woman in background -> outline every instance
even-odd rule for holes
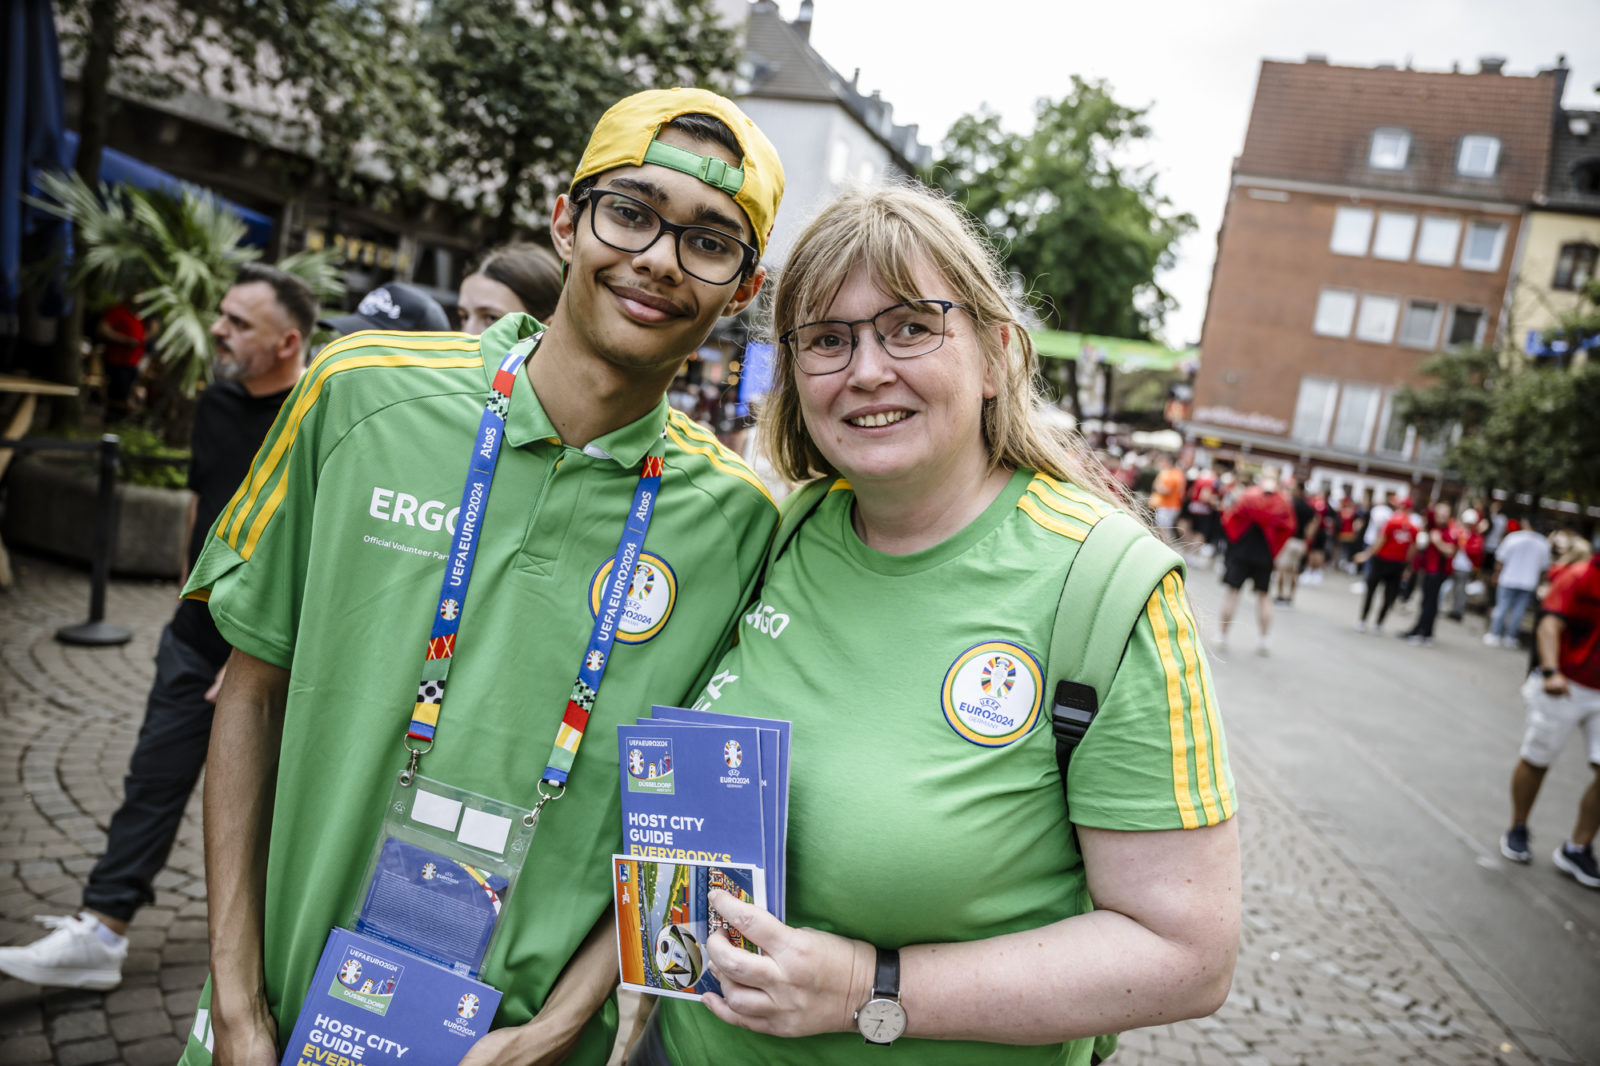
[[[471,268],[461,284],[457,304],[462,332],[478,335],[505,315],[514,312],[525,312],[542,322],[546,322],[556,306],[562,287],[561,265],[552,252],[538,245],[524,242],[501,245],[490,250]]]

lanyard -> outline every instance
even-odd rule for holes
[[[510,397],[520,368],[537,345],[538,336],[522,342],[509,351],[495,375],[474,443],[459,509],[456,534],[447,559],[412,716],[403,743],[411,757],[399,780],[408,786],[422,756],[432,749],[472,573],[488,500],[504,434]],[[539,787],[541,801],[527,819],[534,823],[545,801],[562,796],[607,666],[616,631],[659,495],[665,444],[657,442],[645,459],[604,590],[595,622]],[[556,791],[545,792],[546,783]]]

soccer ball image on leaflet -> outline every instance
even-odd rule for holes
[[[682,925],[668,924],[660,930],[655,939],[655,965],[663,980],[677,989],[686,991],[696,984],[703,972],[702,949],[691,931]]]

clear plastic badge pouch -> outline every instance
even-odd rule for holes
[[[476,979],[499,927],[499,917],[526,859],[536,823],[532,809],[508,804],[418,775],[407,784],[395,783],[389,798],[384,825],[369,862],[362,899],[352,921],[354,931],[392,944]]]

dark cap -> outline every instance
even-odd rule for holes
[[[318,325],[346,334],[363,330],[378,330],[404,332],[431,332],[448,331],[452,328],[446,313],[438,302],[417,287],[405,283],[391,282],[380,286],[364,296],[355,312],[319,320]]]

